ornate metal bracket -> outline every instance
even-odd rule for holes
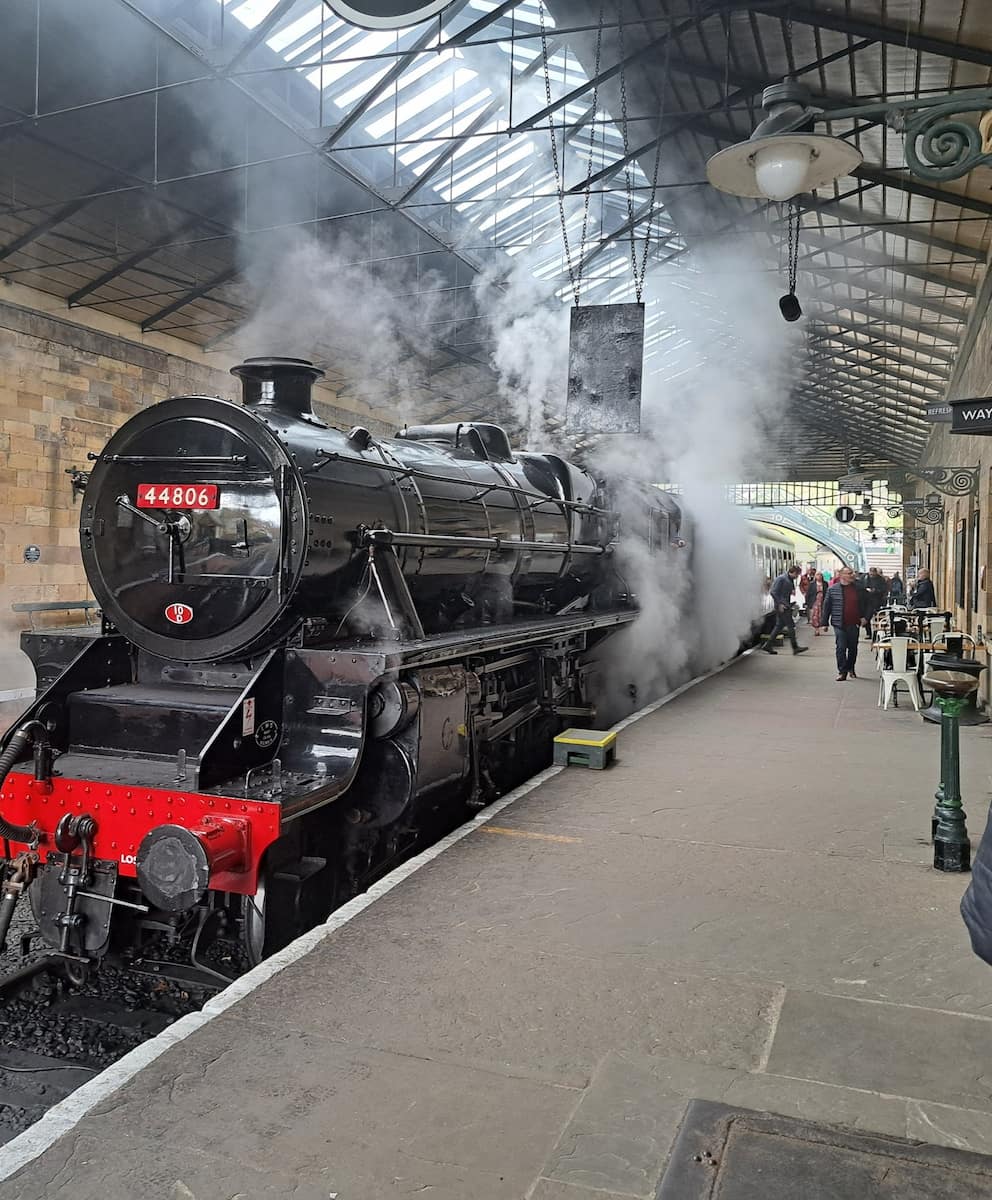
[[[903,538],[912,541],[920,541],[926,538],[928,533],[927,529],[915,525],[913,528],[909,529],[904,528],[902,532]]]
[[[913,517],[916,522],[928,525],[935,525],[942,524],[946,516],[942,499],[938,498],[939,502],[935,504],[933,496],[926,498],[903,500],[888,507],[887,512],[889,516],[895,518],[905,513]]]
[[[978,493],[980,467],[936,467],[934,468],[919,468],[911,473],[926,481],[946,495],[957,496],[974,495]]]
[[[806,110],[806,117],[822,123],[855,117],[882,116],[889,126],[905,135],[905,159],[912,174],[922,179],[935,182],[961,178],[980,165],[992,164],[992,89],[968,89],[958,93],[891,101],[886,100],[838,109]],[[983,113],[976,126],[961,117],[967,113]]]
[[[895,113],[889,123],[896,129],[902,126],[905,137],[905,157],[911,172],[924,180],[941,181],[961,178],[977,166],[992,163],[992,141],[989,134],[992,121],[992,94],[986,93],[947,101],[908,116],[901,112]],[[957,117],[966,112],[984,113],[977,127]]]

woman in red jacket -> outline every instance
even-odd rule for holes
[[[819,636],[824,623],[822,619],[822,609],[828,586],[822,575],[822,572],[817,571],[805,591],[806,610],[809,622],[814,630],[814,636]]]

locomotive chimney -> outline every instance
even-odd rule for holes
[[[313,382],[324,375],[324,371],[308,360],[283,357],[253,357],[231,369],[231,373],[242,380],[243,402],[246,406],[267,406],[282,412],[304,417],[312,416],[311,397]]]

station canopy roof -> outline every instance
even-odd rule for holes
[[[401,393],[422,419],[503,415],[477,277],[502,282],[516,261],[524,262],[538,292],[570,302],[578,272],[583,304],[634,299],[632,261],[682,276],[686,302],[713,325],[713,354],[724,354],[719,313],[693,263],[698,245],[752,246],[770,274],[784,277],[785,207],[725,196],[705,182],[705,161],[717,150],[747,138],[762,116],[761,91],[787,75],[805,82],[821,109],[989,86],[992,28],[984,0],[605,0],[460,0],[426,23],[398,31],[368,31],[345,22],[319,0],[5,0],[0,59],[0,273],[5,278],[194,342],[226,362],[238,352],[277,353],[256,322],[280,258],[312,249],[371,277],[370,301],[388,312],[389,350],[378,378],[368,369],[369,345],[357,346],[364,310],[328,321],[313,352],[337,384],[388,411]],[[880,477],[917,464],[929,434],[923,407],[944,397],[969,338],[969,319],[982,292],[990,230],[992,171],[980,166],[960,180],[925,184],[906,169],[902,136],[876,118],[835,121],[830,131],[857,144],[865,161],[853,174],[801,199],[798,292],[807,316],[788,415],[769,431],[778,479],[836,479],[855,460]],[[645,369],[665,379],[682,341],[678,314],[649,302]]]

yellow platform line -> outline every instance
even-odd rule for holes
[[[482,832],[507,836],[560,843],[581,843],[583,839],[561,835],[555,835],[483,824],[479,826],[479,831]]]

